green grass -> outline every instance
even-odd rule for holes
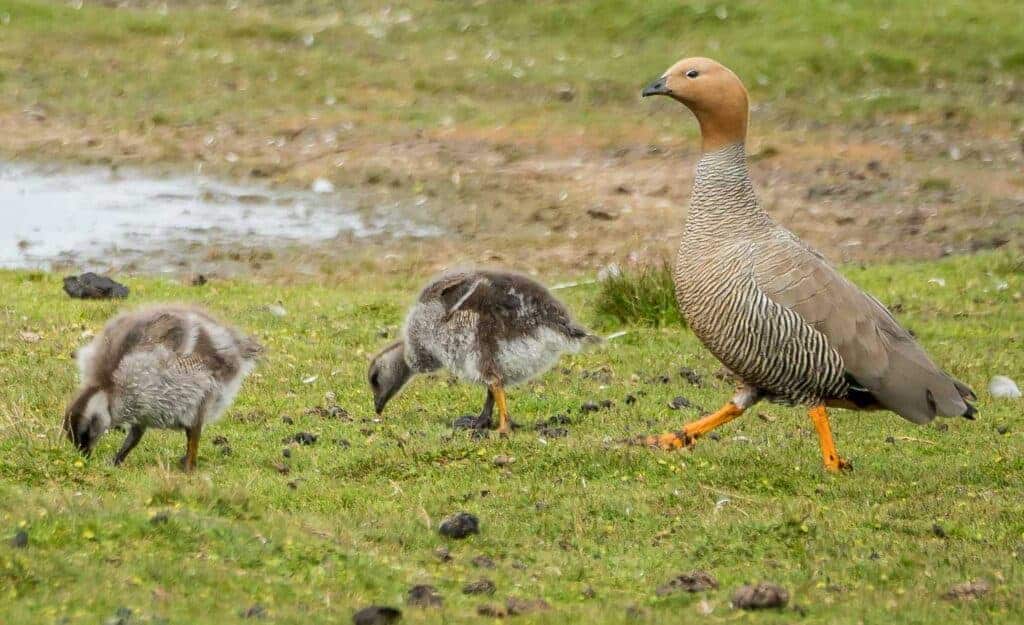
[[[683,55],[713,55],[738,71],[752,91],[759,115],[782,122],[845,123],[909,112],[939,119],[947,112],[999,122],[1022,120],[1011,86],[1020,79],[1024,47],[1018,26],[1024,19],[1024,4],[999,0],[868,2],[722,0],[714,3],[607,0],[523,3],[501,0],[479,2],[411,0],[385,8],[365,0],[242,3],[233,11],[220,1],[159,3],[124,9],[31,0],[0,0],[0,111],[39,105],[52,117],[72,123],[142,133],[159,126],[281,131],[304,124],[354,122],[354,132],[377,136],[448,124],[489,129],[498,124],[535,138],[593,127],[597,140],[634,136],[638,125],[660,133],[679,122],[636,106],[641,86]],[[564,87],[575,96],[568,102],[558,96]]]
[[[1019,623],[1024,616],[1024,422],[1020,402],[992,400],[984,390],[990,375],[1007,373],[1021,381],[1024,273],[1018,256],[1003,253],[945,259],[936,263],[849,269],[848,274],[892,306],[943,366],[979,390],[979,421],[948,420],[948,428],[916,427],[890,414],[834,413],[838,449],[855,463],[852,475],[824,475],[813,430],[800,410],[763,404],[687,452],[671,454],[618,445],[619,438],[676,427],[697,415],[696,408],[673,412],[666,403],[680,393],[706,409],[725,401],[732,389],[712,375],[719,365],[679,326],[636,326],[600,350],[565,359],[556,370],[510,394],[514,417],[525,426],[508,439],[475,440],[446,426],[457,415],[478,410],[482,392],[439,376],[416,380],[376,423],[363,379],[367,356],[383,344],[382,327],[393,333],[416,286],[414,280],[364,280],[337,287],[216,282],[198,289],[159,279],[129,279],[133,304],[170,300],[198,301],[260,336],[270,352],[221,423],[209,429],[200,449],[200,470],[189,477],[171,467],[185,445],[181,433],[151,432],[120,470],[108,464],[122,436],[108,434],[91,460],[82,460],[58,432],[62,409],[76,382],[69,353],[123,304],[66,299],[56,275],[0,271],[0,536],[0,623],[113,623],[119,608],[131,608],[135,623],[231,623],[255,603],[266,607],[266,623],[348,623],[353,609],[372,603],[400,605],[411,584],[433,583],[445,598],[444,610],[404,609],[406,623],[478,622],[476,605],[515,596],[548,600],[551,612],[516,618],[519,623],[625,623],[632,605],[642,622],[871,623]],[[763,578],[786,586],[802,611],[765,612],[741,618],[727,606],[736,586]],[[656,596],[655,589],[673,575],[698,568],[712,572],[722,588],[702,595]],[[462,509],[481,517],[481,535],[449,543],[435,532],[441,518]],[[958,603],[940,598],[951,584],[986,579],[993,589],[978,601]],[[595,323],[596,286],[561,291],[584,322]],[[529,426],[559,412],[571,416],[570,436],[542,441]],[[330,391],[351,414],[352,422],[304,414]],[[493,579],[499,589],[494,600],[466,597],[459,588],[482,575]],[[320,441],[282,458],[283,440],[301,430],[317,433]],[[614,399],[614,407],[582,416],[581,401]],[[685,365],[705,375],[699,389],[675,375]],[[29,533],[29,547],[16,550],[5,541],[20,528]],[[494,570],[477,570],[469,561],[480,553],[495,558]],[[279,299],[289,315],[277,318],[263,307]],[[438,562],[433,549],[447,543],[454,560]],[[224,456],[211,441],[225,435],[233,453]],[[491,463],[498,454],[516,458],[506,469]],[[707,618],[697,612],[702,597],[715,608]],[[22,331],[41,334],[39,342],[25,342]]]
[[[656,327],[667,325],[682,325],[683,323],[676,301],[672,267],[668,260],[663,262],[632,267],[611,274],[601,281],[594,305],[595,313],[597,317],[607,322],[640,324]]]

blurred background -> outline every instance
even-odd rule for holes
[[[189,273],[249,273],[271,280],[305,275],[327,280],[353,271],[424,272],[459,263],[502,264],[528,271],[592,272],[611,263],[648,261],[672,254],[682,224],[698,151],[696,124],[684,108],[666,99],[640,101],[640,88],[682,56],[709,55],[734,69],[750,89],[753,105],[749,144],[753,177],[771,214],[837,261],[925,258],[1018,244],[1024,239],[1024,3],[1003,1],[797,2],[455,1],[366,2],[317,0],[124,2],[0,0],[0,264]]]

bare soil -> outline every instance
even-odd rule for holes
[[[500,264],[526,271],[573,272],[596,270],[612,262],[645,262],[674,254],[683,223],[698,152],[692,120],[680,113],[679,134],[667,137],[640,136],[635,143],[610,146],[587,134],[526,140],[500,130],[432,129],[385,140],[321,120],[274,128],[220,127],[212,136],[191,128],[157,128],[111,134],[103,128],[51,119],[42,111],[0,114],[0,152],[11,158],[174,168],[201,166],[204,172],[234,180],[258,179],[275,185],[306,187],[319,177],[331,180],[338,188],[358,190],[363,202],[402,205],[440,226],[447,234],[438,238],[347,240],[277,250],[222,249],[214,242],[190,253],[189,270],[212,274],[246,271],[270,280],[297,272],[329,278],[355,268],[387,272],[432,271],[459,264]],[[890,122],[880,126],[847,129],[781,128],[765,132],[754,117],[750,144],[751,173],[765,206],[774,217],[837,262],[936,258],[944,255],[1024,243],[1024,141],[1010,128],[984,128],[950,119],[940,125]]]

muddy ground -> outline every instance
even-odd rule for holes
[[[613,262],[653,260],[673,254],[683,221],[698,152],[694,124],[684,111],[659,111],[679,116],[678,132],[610,146],[587,134],[531,140],[494,131],[469,131],[455,127],[429,129],[384,141],[365,131],[306,120],[292,128],[221,127],[212,134],[189,128],[151,128],[113,134],[100,127],[50,119],[44,111],[28,110],[0,116],[0,151],[10,158],[43,161],[64,160],[167,171],[198,170],[235,182],[305,189],[321,177],[358,200],[362,211],[387,205],[422,223],[436,224],[446,233],[438,237],[343,237],[320,243],[275,246],[211,240],[182,249],[167,249],[161,263],[188,273],[224,274],[245,271],[272,279],[297,273],[324,277],[356,270],[429,272],[457,264],[500,264],[528,271],[576,273],[594,270]],[[1024,243],[1024,140],[1015,129],[961,123],[953,116],[936,125],[894,121],[863,128],[760,127],[755,113],[749,146],[753,179],[770,214],[837,262],[920,259]],[[120,270],[146,269],[133,262]]]

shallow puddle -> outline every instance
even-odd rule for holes
[[[356,200],[339,193],[318,194],[311,191],[286,191],[229,184],[195,176],[152,177],[138,172],[117,172],[104,168],[48,168],[43,166],[0,162],[0,267],[47,268],[56,263],[84,267],[141,264],[159,270],[150,260],[163,256],[175,257],[190,249],[192,254],[207,246],[263,248],[295,244],[322,244],[338,237],[407,236],[436,236],[440,232],[434,227],[412,225],[402,216],[356,210]]]

